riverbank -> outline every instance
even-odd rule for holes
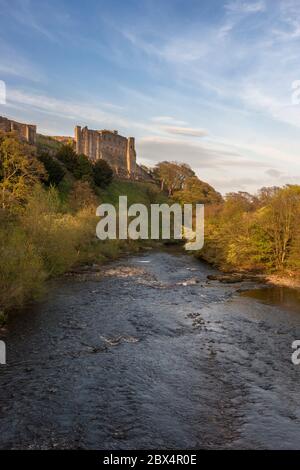
[[[300,289],[300,279],[292,276],[286,276],[273,274],[273,275],[264,274],[242,273],[228,273],[224,272],[219,274],[210,276],[209,277],[210,280],[216,280],[222,283],[227,284],[232,284],[249,281],[253,282],[260,283],[267,285],[287,287],[291,288]]]
[[[289,276],[291,275],[285,275],[287,276],[272,274],[274,275],[267,275],[266,277],[266,281],[270,284],[277,286],[290,287],[288,288],[300,289],[300,281],[299,277]]]

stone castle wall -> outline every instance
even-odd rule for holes
[[[75,142],[77,155],[83,153],[93,161],[100,159],[104,159],[108,162],[118,176],[134,177],[136,170],[136,160],[135,141],[133,137],[127,138],[119,135],[117,131],[101,130],[91,130],[86,127],[82,128],[80,126],[76,126],[75,131]]]
[[[20,137],[25,140],[29,143],[33,145],[35,144],[36,140],[36,126],[34,125],[26,124],[17,122],[0,116],[0,131],[8,132],[13,131],[15,131],[18,135]]]

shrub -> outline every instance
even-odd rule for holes
[[[97,160],[93,166],[93,175],[94,183],[98,186],[102,188],[104,188],[108,186],[112,181],[113,177],[113,171],[108,163],[104,160]]]
[[[73,175],[74,175],[76,179],[81,179],[89,181],[93,181],[93,168],[92,164],[88,158],[83,154],[81,154],[76,157],[77,161],[75,167],[73,171]]]
[[[33,243],[18,226],[11,226],[7,229],[0,228],[0,256],[1,260],[0,267],[0,290],[2,294],[0,298],[0,310],[6,311],[14,307],[21,306],[29,299],[35,298],[41,293],[44,279],[46,275],[41,257],[39,256]]]
[[[14,133],[0,133],[0,186],[1,202],[2,208],[7,208],[12,209],[17,206],[26,202],[28,195],[35,183],[45,176],[45,170],[43,165],[36,159],[35,149],[31,146],[24,142],[20,141]]]
[[[39,161],[44,165],[47,174],[48,175],[41,180],[48,186],[53,185],[57,186],[62,180],[65,174],[65,171],[61,163],[52,157],[49,153],[43,153],[38,156]]]
[[[98,202],[96,197],[88,181],[76,181],[73,186],[68,198],[68,203],[70,207],[73,211],[78,211],[78,210],[92,206],[96,207]]]
[[[56,158],[64,164],[68,171],[69,170],[73,174],[75,170],[77,165],[77,155],[72,146],[68,145],[63,145],[60,149],[56,154]]]

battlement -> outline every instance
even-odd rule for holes
[[[20,123],[1,116],[0,117],[0,131],[7,132],[15,131],[18,135],[21,138],[25,140],[29,143],[33,145],[36,143],[36,131],[37,129],[35,125]]]
[[[135,176],[136,166],[136,162],[135,139],[132,137],[127,138],[119,134],[117,130],[91,130],[86,127],[82,128],[79,126],[75,126],[75,136],[76,150],[77,154],[84,154],[89,158],[94,161],[99,159],[103,159],[107,161],[117,175],[131,177]]]

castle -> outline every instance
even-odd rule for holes
[[[100,159],[107,161],[118,177],[134,179],[151,180],[149,174],[140,166],[136,162],[135,140],[134,137],[125,137],[118,134],[118,131],[102,130],[91,130],[86,127],[82,128],[79,126],[75,126],[75,138],[67,137],[52,137],[56,140],[64,144],[69,144],[73,142],[77,154],[85,154],[90,160],[94,162]],[[32,145],[36,145],[37,129],[36,125],[20,123],[0,116],[0,131],[8,132],[15,131],[19,137]]]
[[[84,154],[90,158],[93,161],[100,159],[106,160],[118,176],[129,177],[135,177],[137,170],[135,144],[135,139],[132,137],[127,138],[118,134],[118,131],[102,130],[91,130],[86,127],[82,128],[79,126],[75,126],[75,136],[76,154]]]
[[[36,125],[32,125],[28,124],[20,123],[0,116],[0,131],[6,132],[15,131],[18,135],[21,138],[25,140],[30,144],[34,145],[36,142]]]

